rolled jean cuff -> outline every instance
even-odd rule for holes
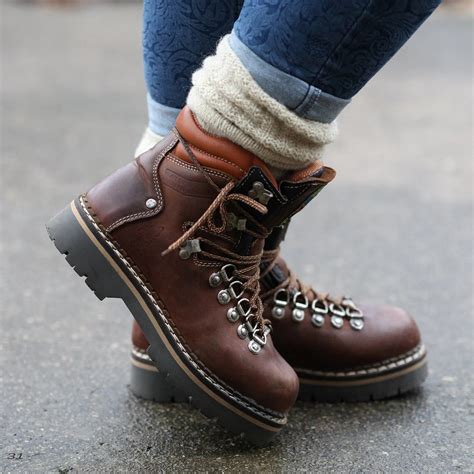
[[[269,95],[292,111],[300,117],[324,123],[329,123],[335,120],[344,107],[350,103],[350,99],[342,99],[327,93],[316,87],[271,65],[258,56],[239,39],[234,29],[230,36],[230,45],[232,49],[257,84]]]
[[[152,98],[150,94],[147,94],[148,118],[148,126],[151,131],[158,135],[164,137],[172,130],[175,125],[176,119],[180,111],[180,109],[164,105],[157,102]]]

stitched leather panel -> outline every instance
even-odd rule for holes
[[[271,173],[265,163],[256,156],[238,145],[224,138],[211,135],[203,131],[190,109],[186,106],[180,113],[176,122],[176,127],[179,132],[188,143],[201,165],[209,167],[223,172],[232,176],[237,179],[241,179],[252,166],[257,166],[262,169],[276,187],[276,183]],[[189,157],[181,143],[176,148],[175,153],[179,158],[187,162],[191,162]]]
[[[108,232],[126,223],[156,215],[162,210],[164,204],[157,173],[158,167],[164,155],[176,145],[177,137],[171,133],[153,148],[140,156],[132,162],[121,168],[91,189],[87,194],[88,201],[95,214]],[[146,204],[151,198],[156,203],[154,207],[149,208]]]

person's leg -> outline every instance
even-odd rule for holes
[[[273,167],[279,169],[298,169],[319,157],[325,144],[333,140],[336,133],[335,118],[349,101],[398,50],[438,5],[440,0],[368,0],[336,2],[308,0],[246,0],[231,35],[222,41],[215,55],[205,59],[203,67],[193,75],[193,86],[188,97],[188,103],[200,122],[208,131],[228,138],[255,153]]]
[[[276,154],[287,168],[303,165],[292,158],[306,152],[305,159],[312,160],[321,153],[325,131],[332,134],[334,127],[331,123],[350,99],[391,58],[439,2],[380,2],[264,1],[248,0],[228,44],[221,45],[216,55],[206,60],[204,67],[194,78],[195,86],[189,102],[203,125],[255,151],[275,165]],[[349,298],[338,299],[310,288],[294,277],[277,251],[286,231],[279,227],[266,239],[261,268],[260,285],[265,317],[272,322],[274,339],[278,350],[300,376],[300,398],[325,401],[368,400],[390,397],[418,387],[427,375],[426,352],[415,322],[403,309],[382,305],[357,305]],[[165,377],[159,375],[146,353],[149,343],[135,323],[133,337],[131,390],[140,397],[159,401],[186,400],[185,395],[171,389]],[[276,140],[287,136],[287,142]],[[278,146],[265,146],[272,141]]]
[[[437,0],[359,0],[344,1],[282,0],[275,2],[247,0],[239,18],[234,27],[234,35],[260,58],[282,71],[306,82],[329,94],[344,99],[350,99],[376,74],[413,34],[441,2]],[[278,8],[272,8],[271,3],[277,4]]]
[[[136,152],[136,156],[152,147],[165,135],[170,131],[180,110],[185,104],[191,84],[191,76],[201,64],[203,59],[214,51],[217,43],[221,37],[230,32],[242,6],[243,0],[218,0],[191,2],[184,0],[145,0],[143,19],[143,54],[146,85],[149,123]]]

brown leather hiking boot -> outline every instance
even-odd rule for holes
[[[185,108],[178,118],[175,130],[156,146],[79,197],[47,224],[48,231],[57,248],[100,299],[114,297],[123,299],[146,337],[150,360],[157,360],[167,386],[171,384],[206,415],[218,418],[221,423],[234,432],[247,434],[253,443],[264,444],[285,425],[287,414],[298,394],[298,377],[274,348],[270,334],[272,325],[263,315],[264,309],[259,296],[259,271],[265,239],[274,227],[282,224],[333,178],[334,171],[317,164],[289,178],[278,186],[268,169],[258,158],[227,140],[208,135],[198,126],[189,110]]]
[[[417,325],[410,315],[401,308],[385,305],[355,304],[350,297],[333,297],[326,293],[319,292],[301,282],[288,268],[285,261],[280,257],[278,247],[285,229],[276,229],[267,240],[261,268],[261,297],[265,307],[264,315],[272,321],[274,343],[277,349],[298,374],[300,382],[299,399],[321,401],[367,401],[392,397],[417,388],[427,377],[427,358]]]
[[[349,297],[335,298],[306,286],[295,277],[279,254],[279,245],[284,236],[287,224],[276,228],[266,240],[265,249],[262,259],[260,285],[265,317],[272,321],[274,346],[297,372],[300,382],[299,398],[303,400],[332,401],[366,401],[394,396],[416,388],[423,382],[427,374],[426,351],[421,341],[420,334],[414,321],[403,309],[382,305],[356,305]],[[171,401],[185,401],[182,395],[167,386],[146,353],[147,341],[140,329],[134,324],[132,335],[132,367],[131,390],[140,397],[164,402]]]

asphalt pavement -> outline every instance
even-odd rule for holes
[[[352,295],[356,301],[383,301],[403,306],[416,316],[429,352],[430,375],[422,390],[399,399],[363,404],[328,404],[296,403],[287,428],[265,449],[250,448],[186,405],[159,405],[139,400],[129,392],[129,337],[131,317],[119,301],[99,302],[68,266],[49,241],[43,223],[78,194],[129,159],[147,120],[140,48],[140,3],[103,4],[55,9],[14,2],[2,2],[1,217],[0,472],[191,472],[195,471],[280,472],[473,472],[473,341],[472,300],[473,272],[472,135],[472,17],[461,10],[439,10],[380,74],[370,82],[341,116],[339,140],[328,150],[326,162],[338,170],[338,177],[293,223],[284,245],[284,255],[303,279],[320,289]]]

